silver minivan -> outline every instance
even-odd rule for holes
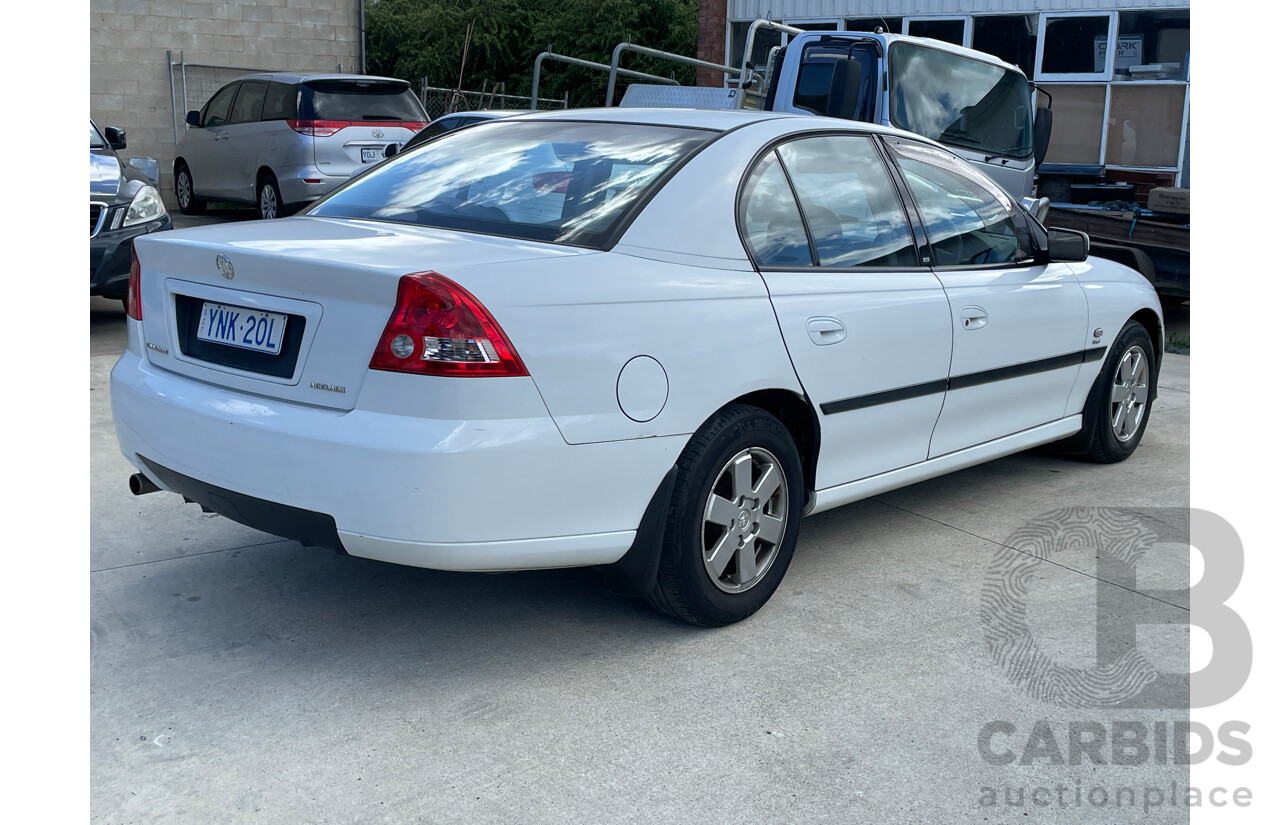
[[[281,217],[323,196],[349,178],[360,166],[382,161],[387,145],[404,143],[430,121],[407,81],[381,77],[339,74],[263,73],[244,76],[217,91],[200,111],[187,112],[189,129],[178,145],[173,170],[177,202],[183,214],[200,214],[208,200],[255,204],[262,219]]]

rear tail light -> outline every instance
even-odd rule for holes
[[[287,120],[288,125],[295,131],[301,134],[318,137],[328,137],[347,127],[356,126],[365,126],[383,128],[403,127],[417,132],[426,126],[427,122],[411,121],[348,121],[301,119]]]
[[[131,243],[131,262],[127,289],[126,310],[128,317],[138,321],[142,321],[142,312],[140,296],[140,267],[136,252]]]
[[[342,121],[316,120],[287,120],[288,125],[295,131],[301,134],[318,137],[328,137],[349,126],[352,122]]]
[[[425,272],[402,276],[399,283],[396,306],[386,326],[370,363],[371,369],[441,376],[526,376],[528,372],[506,335],[483,305],[465,289],[438,273]]]

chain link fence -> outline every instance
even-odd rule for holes
[[[428,86],[424,82],[420,88],[419,96],[428,115],[433,120],[441,116],[455,112],[489,109],[505,109],[526,110],[530,109],[530,97],[505,94],[496,90],[503,88],[499,86],[490,91],[470,91]],[[537,105],[538,110],[556,110],[568,108],[568,93],[562,98],[538,98]]]

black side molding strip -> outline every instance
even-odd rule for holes
[[[968,374],[825,403],[819,405],[823,414],[828,415],[935,394],[940,392],[966,388],[1029,375],[1100,360],[1106,354],[1106,347],[1095,347],[1090,349]]]
[[[827,415],[861,409],[882,404],[896,402],[943,392],[948,389],[948,379],[934,381],[826,403],[821,405],[821,411]]]

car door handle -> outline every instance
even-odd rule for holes
[[[989,319],[985,310],[980,307],[972,306],[962,307],[960,311],[961,324],[964,329],[969,330],[979,329],[987,325]]]
[[[807,320],[807,329],[809,336],[814,343],[820,346],[835,344],[845,340],[847,332],[843,324],[837,319],[829,317],[814,317]]]
[[[224,133],[223,134],[219,134],[214,137],[215,141],[227,140],[230,136]]]

